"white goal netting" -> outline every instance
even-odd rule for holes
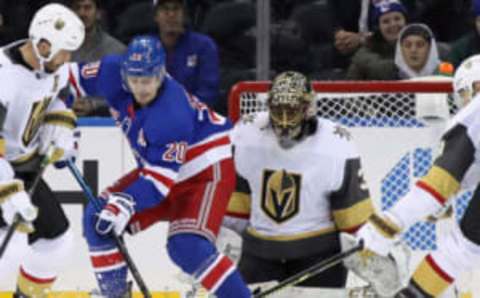
[[[434,159],[438,142],[448,119],[457,112],[459,108],[452,96],[452,85],[447,77],[440,81],[430,81],[414,82],[410,81],[380,82],[313,82],[312,87],[316,95],[316,109],[318,115],[340,122],[350,129],[354,137],[362,157],[364,170],[374,199],[379,209],[387,209],[407,192],[414,181],[426,174]],[[234,122],[244,115],[267,109],[265,103],[270,82],[240,82],[232,88],[229,99],[229,116]],[[435,224],[428,222],[421,222],[412,227],[405,235],[405,240],[412,249],[422,251],[436,249],[436,235]],[[454,204],[457,218],[462,215],[470,197],[467,192],[455,199]]]

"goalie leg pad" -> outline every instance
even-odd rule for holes
[[[251,297],[250,292],[241,277],[232,261],[226,256],[218,252],[213,244],[205,238],[199,235],[183,233],[172,236],[168,239],[167,248],[169,255],[173,262],[179,266],[182,270],[191,275],[193,275],[198,282],[211,293],[215,293],[218,298],[236,297],[243,298]]]
[[[20,271],[17,282],[18,290],[29,297],[45,297],[50,290],[59,272],[69,264],[67,263],[73,249],[74,236],[70,229],[55,239],[40,239],[32,244],[21,265]]]

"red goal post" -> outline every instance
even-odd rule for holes
[[[424,93],[440,93],[447,94],[453,92],[452,83],[447,80],[442,81],[313,81],[311,85],[312,89],[315,93],[335,93],[340,94],[363,93],[389,93],[393,94],[408,93],[413,93],[417,94]],[[231,88],[228,99],[228,114],[230,119],[235,123],[241,116],[242,94],[249,93],[255,94],[260,93],[267,93],[271,85],[271,81],[244,81],[236,84]]]

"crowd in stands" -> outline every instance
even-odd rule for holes
[[[271,2],[271,76],[286,70],[295,70],[304,73],[313,80],[387,80],[406,79],[437,74],[449,75],[460,62],[467,57],[480,52],[480,0],[275,0]],[[95,61],[105,54],[122,52],[132,36],[139,34],[155,34],[160,38],[167,51],[167,71],[193,94],[221,113],[226,114],[228,92],[233,84],[241,80],[255,80],[256,0],[63,0],[59,1],[37,0],[20,0],[12,1],[0,0],[0,46],[27,35],[27,27],[33,13],[46,2],[58,2],[68,5],[79,15],[86,25],[87,37],[82,48],[73,55],[74,61]],[[79,115],[105,115],[107,111],[100,98],[85,98],[77,101],[73,106]]]

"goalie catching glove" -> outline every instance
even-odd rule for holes
[[[112,230],[119,236],[123,233],[135,211],[134,208],[135,203],[133,199],[130,195],[123,193],[113,193],[108,196],[107,203],[98,215],[98,219],[96,225],[96,232],[102,235],[106,235],[110,234]]]
[[[20,216],[21,222],[17,227],[18,232],[32,233],[34,230],[32,223],[36,218],[38,214],[38,209],[31,202],[30,198],[24,189],[24,185],[22,181],[17,179],[14,179],[0,184],[0,204],[2,211],[2,215],[4,220],[8,225],[12,225],[16,219],[16,215]]]

